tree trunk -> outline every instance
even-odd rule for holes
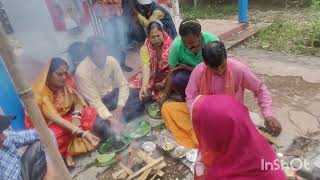
[[[17,92],[22,100],[24,105],[32,120],[34,126],[38,132],[40,137],[40,141],[47,151],[49,155],[51,161],[54,167],[54,169],[59,179],[64,180],[70,180],[72,179],[69,173],[59,152],[57,147],[52,140],[49,131],[49,129],[36,102],[35,103],[34,95],[30,86],[23,78],[20,73],[17,63],[17,59],[14,53],[13,48],[9,46],[8,40],[5,34],[0,30],[0,53],[3,58],[4,62],[13,81],[16,88]]]

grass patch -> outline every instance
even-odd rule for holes
[[[318,10],[320,10],[320,0],[312,0],[312,5],[311,5],[313,9]]]
[[[255,48],[259,48],[269,50],[301,55],[320,56],[320,0],[313,0],[312,5],[304,10],[303,14],[304,18],[299,18],[296,16],[289,17],[287,16],[281,16],[274,19],[272,25],[256,34],[253,38],[246,43],[245,46]]]
[[[189,17],[199,19],[220,19],[225,18],[236,15],[238,11],[237,6],[236,4],[228,4],[214,5],[210,4],[212,5],[201,5],[195,8],[196,7],[186,7],[182,6],[181,8],[181,12],[184,18],[185,17]]]
[[[320,19],[315,18],[307,22],[300,23],[293,21],[289,21],[281,18],[275,20],[272,25],[258,33],[252,40],[247,43],[247,46],[257,48],[268,49],[266,50],[284,52],[294,54],[309,55],[320,56]]]

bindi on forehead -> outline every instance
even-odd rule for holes
[[[68,67],[64,65],[60,67],[57,71],[57,72],[62,73],[67,73],[68,71]]]

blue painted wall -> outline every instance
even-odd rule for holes
[[[14,115],[17,117],[13,122],[11,125],[12,129],[19,130],[24,128],[24,110],[21,102],[19,97],[16,92],[15,88],[12,82],[1,57],[0,58],[0,85],[1,83],[0,90],[0,107],[2,112],[6,115]]]

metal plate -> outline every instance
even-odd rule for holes
[[[144,151],[148,152],[152,152],[156,149],[156,145],[152,142],[146,142],[141,145],[143,146],[141,146]]]
[[[193,149],[191,150],[186,153],[186,157],[188,160],[189,161],[193,163],[195,163],[197,159],[198,151],[197,149]]]

